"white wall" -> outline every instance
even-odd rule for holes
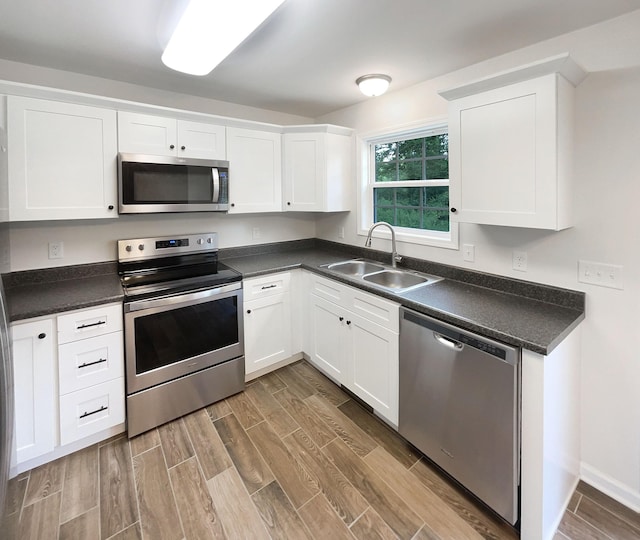
[[[462,224],[460,228],[460,243],[475,244],[476,263],[463,263],[461,251],[424,247],[411,244],[399,244],[399,253],[488,272],[585,291],[587,295],[587,316],[582,328],[581,472],[584,480],[640,511],[640,354],[634,339],[640,305],[638,200],[640,196],[640,10],[628,15],[502,56],[418,85],[321,117],[315,121],[349,126],[363,133],[446,115],[447,103],[436,94],[439,90],[567,51],[591,74],[576,90],[575,161],[575,227],[561,232],[551,232]],[[579,259],[624,265],[624,291],[581,284],[577,280],[577,263]],[[357,234],[356,214],[320,217],[317,223],[317,236],[336,241],[339,227],[345,226],[346,243],[362,245],[365,239]],[[512,253],[514,249],[528,252],[528,272],[512,271]],[[388,249],[387,241],[377,240],[377,248]]]

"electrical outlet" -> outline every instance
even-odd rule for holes
[[[474,262],[475,258],[475,246],[471,244],[464,244],[463,247],[463,260],[469,262]]]
[[[261,238],[261,231],[259,227],[254,227],[252,230],[253,239],[256,240]]]
[[[62,241],[57,241],[55,242],[49,242],[48,247],[48,255],[49,259],[60,259],[64,257],[64,245]]]
[[[340,227],[338,233],[338,238],[340,239],[344,239],[345,235],[345,231],[344,227]]]
[[[527,271],[527,253],[520,251],[512,251],[512,266],[514,270],[525,272]]]
[[[580,282],[622,290],[623,288],[623,267],[616,265],[580,260],[578,264],[578,279]]]

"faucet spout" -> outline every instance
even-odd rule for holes
[[[373,230],[379,226],[385,226],[391,231],[392,251],[391,255],[392,257],[392,267],[396,268],[398,262],[402,259],[397,252],[395,232],[394,228],[388,223],[383,221],[381,221],[373,224],[369,229],[365,243],[365,247],[371,247],[372,235]]]

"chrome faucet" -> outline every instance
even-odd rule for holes
[[[392,251],[392,267],[396,269],[396,263],[401,261],[402,257],[398,255],[396,245],[396,241],[395,232],[393,228],[389,223],[382,221],[373,224],[369,229],[365,243],[365,247],[371,247],[372,233],[375,228],[379,226],[385,226],[389,229],[391,233]]]

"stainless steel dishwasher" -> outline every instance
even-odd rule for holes
[[[518,521],[520,434],[520,350],[471,333],[405,308],[401,308],[400,337],[400,367],[399,432],[429,458],[512,525]]]

